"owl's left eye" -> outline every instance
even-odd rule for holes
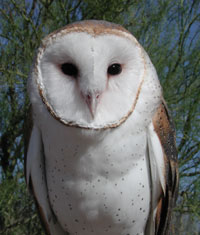
[[[117,75],[121,73],[122,69],[122,68],[121,64],[116,63],[114,64],[113,64],[109,66],[107,71],[108,75]]]
[[[76,78],[78,74],[78,69],[74,64],[70,63],[65,63],[61,65],[61,69],[63,73],[69,76],[75,77]]]

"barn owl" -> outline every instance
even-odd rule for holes
[[[26,158],[26,181],[36,200],[47,234],[54,235],[156,235],[167,234],[167,228],[170,221],[171,210],[174,204],[178,181],[177,158],[173,125],[162,96],[162,92],[156,72],[147,54],[132,34],[122,27],[109,22],[92,20],[73,23],[50,34],[43,40],[37,54],[28,83],[28,90],[31,102],[33,123]]]

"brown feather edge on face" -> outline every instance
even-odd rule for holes
[[[144,55],[143,49],[131,33],[125,29],[121,26],[116,24],[104,21],[88,20],[84,21],[73,23],[53,32],[45,37],[42,42],[42,46],[38,49],[38,53],[35,64],[34,72],[37,76],[36,81],[40,95],[44,104],[46,105],[47,109],[54,118],[63,124],[68,126],[86,129],[100,130],[118,127],[127,120],[127,119],[133,112],[137,103],[139,96],[144,80],[146,73],[146,63]],[[40,83],[38,80],[39,74],[38,66],[45,50],[56,38],[72,32],[85,32],[95,37],[96,36],[106,34],[113,34],[122,37],[124,37],[134,42],[140,49],[142,58],[144,62],[144,72],[142,76],[142,79],[139,85],[135,99],[131,108],[125,116],[121,118],[118,122],[109,124],[105,126],[101,127],[90,127],[71,121],[64,120],[58,116],[51,106],[47,101],[44,93]]]
[[[172,210],[175,205],[176,200],[178,193],[178,183],[179,179],[178,166],[177,153],[175,137],[175,131],[173,123],[168,113],[166,105],[163,100],[163,102],[157,110],[156,114],[154,115],[153,120],[154,129],[156,132],[163,148],[164,159],[165,165],[164,173],[166,181],[166,194],[162,193],[158,203],[157,211],[155,221],[156,219],[155,230],[155,235],[166,235],[170,233],[170,225]]]

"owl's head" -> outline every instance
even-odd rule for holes
[[[97,129],[113,127],[119,126],[133,113],[137,106],[140,99],[142,99],[142,103],[149,103],[149,110],[151,103],[159,103],[161,93],[159,84],[156,73],[148,57],[133,35],[126,30],[121,26],[103,21],[83,21],[68,25],[49,35],[43,40],[38,52],[29,82],[29,89],[33,106],[41,106],[50,112],[51,115],[59,121],[66,125]],[[155,89],[157,94],[157,100],[155,97]]]

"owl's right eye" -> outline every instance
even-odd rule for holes
[[[61,69],[63,73],[69,76],[75,77],[76,78],[78,74],[78,69],[74,64],[70,63],[65,63],[61,65]]]
[[[114,75],[112,76],[120,74],[122,71],[122,66],[120,64],[116,63],[113,64],[109,66],[107,71],[108,75]]]

